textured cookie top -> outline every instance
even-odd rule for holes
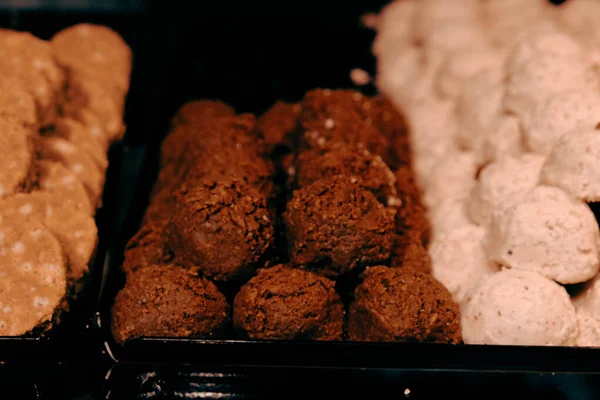
[[[78,205],[64,198],[59,198],[52,193],[44,192],[34,192],[26,194],[20,194],[0,200],[0,209],[4,214],[9,216],[18,215],[39,221],[59,240],[69,265],[68,276],[69,280],[79,280],[88,270],[89,263],[94,252],[97,239],[97,230],[94,219],[90,216],[87,209],[77,209]]]
[[[559,140],[544,165],[541,172],[541,181],[545,184],[559,187],[569,193],[576,198],[589,202],[600,202],[600,129],[580,129],[568,133]]]
[[[89,215],[95,215],[95,207],[91,205],[90,200],[84,186],[70,170],[58,162],[42,160],[36,163],[37,174],[38,174],[34,189],[38,189],[42,191],[50,193],[57,198],[62,199],[67,199],[76,205],[76,209],[84,211],[88,210]]]
[[[50,320],[54,312],[66,294],[66,262],[59,242],[54,235],[39,222],[33,218],[20,214],[10,214],[1,209],[0,215],[0,335],[16,336],[25,334],[40,324]]]
[[[531,119],[524,127],[524,135],[528,148],[533,152],[545,155],[549,155],[560,138],[570,131],[584,129],[593,130],[600,122],[600,95],[596,92],[581,90],[570,90],[558,93],[550,97],[536,108]]]
[[[543,346],[557,346],[574,345],[578,335],[578,328],[575,310],[565,289],[556,283],[534,272],[513,269],[502,271],[490,277],[468,294],[461,304],[463,337],[466,344],[538,345]]]
[[[564,284],[579,283],[591,279],[598,271],[600,267],[599,255],[600,233],[593,213],[586,204],[573,198],[560,189],[546,186],[539,186],[521,195],[502,213],[494,214],[489,233],[485,240],[486,251],[490,261],[513,268],[533,271]]]
[[[32,157],[28,140],[28,131],[15,119],[0,116],[0,149],[2,149],[3,155],[0,159],[0,192],[0,198],[11,195],[16,192],[19,186],[26,178]]]
[[[493,213],[502,209],[513,194],[526,190],[533,189],[538,183],[541,169],[544,162],[544,157],[533,154],[524,154],[517,157],[503,157],[487,165],[481,172],[478,180],[473,188],[467,201],[467,210],[469,216],[474,223],[487,228],[491,222]]]

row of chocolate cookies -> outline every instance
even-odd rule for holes
[[[3,154],[0,158],[0,294],[0,335],[14,336],[47,329],[55,324],[82,287],[97,240],[97,230],[93,217],[101,194],[107,162],[107,150],[110,142],[117,139],[123,130],[116,134],[109,131],[106,117],[90,101],[78,102],[68,95],[71,86],[77,85],[76,71],[86,70],[86,82],[102,86],[102,95],[81,88],[81,97],[111,102],[103,96],[121,76],[111,75],[95,63],[97,58],[109,57],[111,64],[118,61],[130,66],[122,75],[127,75],[127,86],[117,98],[123,104],[127,92],[131,58],[130,50],[118,34],[103,26],[78,25],[61,31],[50,41],[44,41],[24,32],[0,30],[0,148]],[[102,47],[109,37],[112,41],[112,56],[107,56]],[[122,109],[113,118],[122,121]]]
[[[299,109],[276,104],[279,115],[274,117],[275,111],[266,114],[263,126],[290,127],[294,124],[281,124],[297,113],[297,123],[290,133],[296,154],[284,161],[290,176],[288,180],[292,194],[284,215],[289,251],[289,265],[262,270],[242,288],[234,302],[234,326],[251,338],[264,339],[290,339],[341,340],[344,336],[344,308],[334,286],[348,277],[367,268],[353,294],[347,320],[347,338],[356,341],[422,341],[458,343],[461,339],[457,307],[446,289],[428,274],[430,265],[426,249],[429,234],[428,227],[411,174],[406,129],[401,116],[382,98],[368,98],[354,91],[315,90],[307,93]],[[396,169],[396,177],[388,165]]]
[[[232,282],[243,282],[268,261],[274,241],[274,201],[276,197],[273,165],[266,156],[266,147],[256,134],[256,118],[248,114],[236,115],[233,109],[220,102],[196,101],[184,105],[172,120],[172,127],[161,147],[161,168],[140,230],[127,245],[123,267],[126,274],[125,286],[116,297],[112,312],[112,329],[115,339],[120,342],[141,336],[212,337],[220,334],[230,326],[230,305],[215,284],[226,285]]]

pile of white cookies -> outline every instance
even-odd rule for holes
[[[449,289],[461,307],[464,343],[472,344],[538,345],[561,346],[600,346],[600,231],[589,203],[600,202],[600,24],[600,2],[593,0],[569,0],[559,7],[542,0],[399,0],[387,6],[376,19],[377,36],[373,49],[378,59],[377,86],[405,113],[410,126],[414,168],[433,229],[433,239],[430,249],[434,276]],[[573,297],[567,292],[568,285],[584,283],[584,291]]]
[[[83,24],[64,29],[47,42],[28,33],[0,29],[0,336],[21,336],[36,329],[48,330],[79,291],[87,274],[97,241],[97,231],[94,215],[101,201],[110,144],[124,134],[123,110],[131,72],[131,51],[119,35],[106,27]]]

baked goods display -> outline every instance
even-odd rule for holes
[[[162,143],[160,171],[140,229],[127,245],[123,267],[127,278],[123,289],[117,294],[112,310],[112,332],[118,344],[140,337],[219,338],[235,337],[262,340],[375,341],[461,343],[459,310],[450,292],[430,275],[431,263],[427,252],[430,230],[412,173],[405,120],[383,96],[369,97],[352,90],[316,89],[308,92],[298,104],[278,102],[258,119],[250,114],[237,114],[222,102],[202,100],[184,104],[172,120],[171,130]]]
[[[586,0],[570,0],[557,7],[543,0],[526,1],[512,0],[398,0],[388,5],[378,17],[373,50],[378,59],[377,87],[406,115],[416,184],[421,194],[432,229],[431,255],[433,276],[446,286],[460,306],[463,339],[466,344],[565,346],[600,346],[600,310],[597,299],[600,264],[600,233],[596,214],[600,179],[600,76],[598,72],[599,31],[589,18],[600,13],[600,3]]]
[[[100,205],[110,143],[121,138],[124,132],[123,108],[131,70],[131,51],[118,34],[103,26],[80,24],[60,31],[49,41],[41,40],[26,32],[0,30],[0,199],[0,336],[17,336],[44,332],[56,324],[83,287],[96,246],[97,232],[94,215]]]

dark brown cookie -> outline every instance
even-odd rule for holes
[[[378,155],[374,155],[367,150],[359,148],[355,145],[340,143],[325,151],[315,149],[300,153],[296,161],[295,169],[298,187],[302,188],[326,177],[345,176],[353,180],[374,194],[381,203],[387,206],[396,207],[401,204],[396,191],[396,180],[394,174]]]
[[[168,220],[164,218],[162,221],[152,222],[144,224],[136,234],[129,241],[125,249],[125,258],[122,267],[124,271],[128,274],[148,265],[154,265],[167,264],[173,259],[173,255],[167,247],[166,238],[164,232],[164,228]]]
[[[243,287],[235,298],[233,318],[235,328],[244,335],[252,339],[311,340],[341,340],[343,335],[344,313],[342,302],[334,289],[334,282],[307,271],[288,268],[280,265],[272,268],[263,269]]]
[[[196,100],[184,104],[177,112],[173,118],[171,124],[173,128],[180,125],[201,124],[212,118],[219,117],[230,117],[235,115],[235,110],[230,106],[220,101],[210,100]]]
[[[301,104],[302,108],[299,119],[299,125],[301,137],[301,145],[305,148],[322,148],[337,142],[343,142],[356,144],[362,146],[371,152],[380,156],[389,164],[393,160],[390,140],[380,132],[378,128],[374,125],[373,120],[366,111],[372,106],[370,100],[359,92],[343,90],[316,89],[307,93]]]
[[[282,147],[291,151],[295,146],[295,140],[294,136],[301,108],[300,104],[292,104],[281,101],[278,101],[266,112],[258,119],[257,125],[257,129],[261,138],[265,141],[271,153],[277,147]]]
[[[125,287],[118,294],[112,309],[112,333],[117,342],[122,343],[128,340],[141,337],[170,337],[209,338],[219,334],[229,324],[229,304],[213,283],[206,279],[195,276],[187,270],[175,266],[165,265],[150,265],[142,268],[128,275]]]
[[[241,279],[251,274],[257,264],[267,253],[274,241],[274,228],[264,197],[252,188],[239,181],[224,181],[218,182],[202,180],[182,192],[167,228],[168,243],[175,255],[175,262],[190,268],[197,268],[201,274],[218,281]]]
[[[287,233],[290,257],[293,264],[309,268],[320,274],[332,277],[336,277],[353,269],[385,262],[389,259],[393,244],[395,211],[387,208],[377,201],[374,195],[364,189],[350,178],[345,176],[339,176],[321,180],[295,192],[292,199],[288,204],[284,217]]]
[[[448,290],[431,276],[409,268],[390,268],[378,266],[369,268],[362,275],[362,282],[355,290],[354,300],[349,309],[348,332],[350,340],[357,341],[400,342],[427,342],[456,344],[461,342],[461,335],[459,309]]]

